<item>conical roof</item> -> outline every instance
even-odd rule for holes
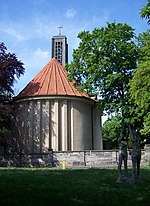
[[[75,87],[73,82],[69,82],[67,78],[67,73],[66,71],[60,63],[54,58],[50,60],[43,68],[27,85],[19,94],[17,97],[17,98],[34,96],[49,95],[65,95],[83,97],[88,97],[87,93],[84,92],[80,93]]]

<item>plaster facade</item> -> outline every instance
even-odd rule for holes
[[[12,150],[16,152],[25,154],[36,153],[45,153],[51,150],[56,151],[60,151],[93,150],[102,149],[102,137],[101,120],[101,116],[100,112],[97,108],[96,102],[91,99],[84,97],[57,96],[37,96],[18,99],[15,103],[14,117],[12,146]]]

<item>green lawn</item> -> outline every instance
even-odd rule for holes
[[[78,205],[90,205],[97,206],[95,205],[117,206],[130,205],[135,206],[142,205],[140,206],[150,205],[150,167],[141,169],[141,182],[138,184],[124,184],[116,183],[117,175],[117,169],[68,169],[64,170],[58,169],[36,169],[14,168],[0,168],[0,206],[6,205],[25,206],[29,206],[58,205],[56,206],[63,205],[69,206]]]

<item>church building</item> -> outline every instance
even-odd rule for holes
[[[63,66],[68,62],[68,48],[66,36],[60,35],[52,37],[52,58],[43,68],[27,85],[19,94],[15,99],[14,117],[13,124],[13,134],[12,147],[13,151],[25,154],[36,153],[45,153],[51,150],[56,151],[70,151],[93,150],[101,150],[102,148],[101,111],[97,108],[98,102],[96,99],[89,97],[86,92],[79,92],[76,88],[75,81],[71,82],[67,80],[67,73]]]

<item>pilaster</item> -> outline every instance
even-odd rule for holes
[[[67,121],[67,100],[65,100],[63,101],[62,112],[62,151],[66,151],[67,149],[67,126],[68,128]]]
[[[94,107],[92,111],[93,113],[92,117],[93,115],[92,121],[93,119],[93,149],[96,150],[101,150],[103,148],[102,141],[102,133],[101,118],[101,114],[100,110],[96,107]]]

